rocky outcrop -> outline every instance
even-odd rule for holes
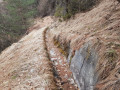
[[[54,41],[55,40],[60,43],[58,43],[60,48],[62,48],[67,54],[67,58],[69,66],[70,64],[70,69],[72,70],[74,78],[80,90],[91,90],[95,89],[100,90],[119,90],[120,74],[119,72],[120,68],[120,36],[119,38],[120,32],[120,17],[119,19],[120,13],[120,3],[116,0],[103,0],[98,6],[88,12],[84,13],[78,14],[72,19],[66,22],[62,22],[62,23],[57,22],[51,26],[51,30],[50,31]],[[67,50],[67,52],[65,48],[69,48]]]
[[[119,19],[120,13],[120,3],[116,0],[101,0],[101,3],[97,6],[95,7],[91,10],[85,13],[80,13],[76,15],[75,15],[74,19],[72,18],[68,21],[59,22],[59,21],[54,22],[49,28],[49,33],[48,31],[49,36],[53,39],[53,43],[61,50],[59,52],[67,58],[63,60],[68,62],[69,67],[71,70],[75,81],[80,90],[119,90],[120,88],[120,17]],[[52,65],[48,58],[49,58],[46,49],[48,49],[45,44],[45,34],[44,30],[46,30],[46,28],[41,29],[40,30],[38,26],[36,26],[31,29],[36,29],[31,32],[31,33],[24,37],[17,43],[14,44],[10,47],[1,53],[0,58],[0,89],[16,89],[14,90],[23,89],[39,89],[41,90],[46,89],[56,89],[56,85],[54,80],[53,71]],[[52,60],[58,60],[53,57]],[[55,55],[53,52],[51,53]],[[49,46],[50,44],[46,45]],[[60,65],[62,66],[61,62]]]
[[[73,74],[73,76],[80,90],[93,90],[94,87],[97,81],[97,74],[95,70],[96,64],[97,64],[98,56],[95,50],[91,47],[91,43],[89,42],[87,43],[78,50],[76,50],[74,56],[72,56],[72,51],[71,49],[68,57],[68,63],[70,64],[70,68]]]

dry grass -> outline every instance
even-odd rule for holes
[[[107,50],[105,54],[105,59],[106,57],[109,61],[107,62],[112,63],[116,61],[114,60],[117,60],[118,55],[116,51],[114,49],[111,49]]]
[[[114,79],[114,77],[117,72],[116,73],[116,68],[120,66],[118,66],[120,61],[120,21],[120,17],[119,19],[120,13],[120,2],[119,4],[117,0],[101,0],[101,3],[88,12],[84,13],[80,13],[76,15],[75,14],[74,20],[72,17],[69,21],[59,22],[59,21],[53,24],[52,26],[51,33],[52,37],[57,37],[55,38],[62,37],[57,41],[60,42],[60,45],[58,43],[58,47],[59,46],[67,42],[70,41],[70,47],[73,51],[76,50],[81,49],[79,48],[85,44],[85,43],[92,42],[94,47],[99,55],[97,66],[96,68],[99,75],[99,76],[103,74],[103,75],[103,80],[102,78],[97,82],[100,83],[105,81],[109,81],[109,79]],[[108,85],[111,85],[107,83],[104,83],[99,87],[101,90]],[[90,53],[88,49],[88,54],[86,58],[89,58]],[[116,80],[118,80],[118,78],[120,78],[118,75]],[[104,75],[103,73],[105,72],[105,74]],[[57,44],[57,42],[54,43]],[[96,43],[98,44],[95,44]]]
[[[4,51],[2,53],[0,56],[0,90],[2,90],[15,89],[13,90],[26,89],[24,90],[29,89],[27,90],[35,89],[41,89],[39,90],[47,89],[54,90],[56,89],[56,85],[54,79],[53,73],[52,70],[51,63],[48,58],[47,56],[44,38],[45,37],[44,33],[45,34],[44,30],[48,29],[47,28],[43,28],[35,31],[32,31],[31,33],[24,37],[17,43],[14,44],[8,48]]]

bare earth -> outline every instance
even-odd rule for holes
[[[59,21],[55,22],[51,25],[53,21],[52,17],[47,17],[43,19],[36,19],[35,25],[29,28],[28,32],[29,34],[22,38],[19,42],[15,43],[9,47],[0,54],[0,90],[56,90],[56,84],[55,77],[53,74],[53,69],[51,61],[47,58],[49,58],[47,52],[45,42],[45,32],[48,28],[45,26],[50,26],[50,33],[49,31],[50,36],[48,37],[50,40],[48,43],[48,48],[50,52],[53,48],[52,54],[54,51],[55,55],[51,56],[51,60],[55,61],[56,67],[58,72],[61,77],[60,83],[64,83],[66,84],[62,84],[62,88],[65,88],[65,90],[76,89],[76,84],[70,85],[70,82],[66,83],[71,76],[71,72],[69,70],[66,62],[64,58],[60,53],[56,47],[55,47],[52,42],[54,36],[60,39],[58,40],[61,44],[70,42],[70,48],[74,51],[79,49],[86,43],[90,41],[93,43],[93,46],[97,52],[98,56],[99,56],[98,61],[98,62],[95,69],[98,73],[99,80],[95,86],[97,90],[120,90],[120,3],[119,3],[115,0],[101,0],[102,2],[92,10],[85,13],[80,13],[76,15],[73,20],[72,18],[68,21],[59,22]],[[107,53],[109,49],[113,49],[117,55],[117,56],[114,61],[109,61],[109,57],[105,57],[106,51]],[[62,60],[62,62],[56,61],[58,59]],[[66,67],[68,73],[64,72]],[[64,69],[62,69],[62,65],[63,65],[65,64]],[[64,77],[68,76],[66,81]]]
[[[46,35],[46,41],[48,49],[48,53],[50,54],[50,59],[53,64],[53,65],[55,69],[55,74],[56,72],[55,78],[57,82],[56,84],[60,87],[58,88],[60,88],[64,90],[78,90],[78,88],[76,84],[72,75],[72,72],[70,70],[69,65],[67,61],[65,56],[60,53],[58,48],[56,48],[58,47],[54,45],[54,43],[53,39],[50,37],[49,30]]]
[[[15,43],[7,49],[5,51],[4,50],[0,56],[0,90],[43,90],[54,89],[56,88],[55,83],[53,79],[53,74],[51,69],[52,69],[50,65],[49,59],[47,57],[44,42],[44,30],[46,30],[46,28],[44,28],[37,30],[33,31],[28,35],[21,39],[19,42]]]

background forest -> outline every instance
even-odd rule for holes
[[[29,26],[31,26],[34,20],[32,20],[36,17],[44,17],[50,15],[52,15],[59,18],[60,21],[66,20],[73,16],[74,16],[75,13],[81,12],[85,12],[89,10],[95,5],[96,5],[97,0],[5,0],[1,3],[0,4],[0,51],[1,51],[12,44],[14,42],[15,42],[20,39],[20,37],[24,35]]]
[[[21,36],[22,35],[26,32],[27,28],[31,25],[32,21],[32,17],[33,18],[37,15],[36,0],[5,0],[5,2],[1,4],[0,11],[0,51],[4,50],[3,49],[19,39]]]

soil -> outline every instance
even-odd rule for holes
[[[55,72],[56,74],[55,75],[57,83],[57,84],[60,88],[58,89],[62,88],[60,89],[67,90],[78,90],[77,85],[76,85],[72,75],[72,72],[71,72],[65,56],[60,53],[58,48],[57,47],[56,45],[55,47],[53,40],[50,36],[48,32],[46,35],[46,39],[48,51],[50,56],[50,60],[51,60],[54,66]]]

